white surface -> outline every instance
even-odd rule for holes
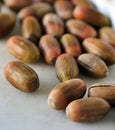
[[[58,84],[59,82],[56,76],[55,71],[53,66],[50,66],[44,63],[40,62],[36,64],[27,64],[30,66],[36,71],[39,76],[40,82],[40,88],[35,92],[31,94],[25,93],[18,90],[13,87],[12,86],[5,78],[3,72],[5,66],[9,61],[16,60],[13,56],[10,55],[7,49],[6,42],[7,38],[0,40],[0,130],[115,130],[115,108],[111,110],[107,116],[104,119],[97,122],[91,123],[77,123],[70,121],[67,117],[66,119],[65,112],[63,111],[58,111],[54,110],[50,107],[47,104],[47,100],[48,94],[54,86]],[[95,79],[87,77],[88,76],[80,75],[79,77],[83,79],[87,82],[88,89],[90,85],[94,83],[101,82],[111,82],[115,83],[115,65],[113,65],[109,67],[109,75],[106,77],[102,79]],[[20,29],[17,25],[16,27],[10,35],[18,34]],[[97,0],[98,2],[102,0]],[[115,12],[114,15],[115,17]]]

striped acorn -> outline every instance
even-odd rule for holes
[[[82,98],[84,95],[86,91],[86,84],[83,80],[79,79],[75,78],[77,79],[73,79],[65,81],[59,84],[53,88],[49,94],[48,99],[48,104],[54,109],[61,110],[65,109],[68,104],[72,101],[76,99]]]
[[[107,101],[108,101],[111,106],[115,106],[115,84],[109,83],[99,83],[91,85],[88,91],[88,96],[91,97],[97,97],[105,99]]]
[[[115,50],[112,46],[100,39],[96,38],[87,38],[83,41],[83,45],[82,43],[84,50],[85,48],[86,52],[94,54],[98,56],[104,60],[108,65],[113,64],[115,63]]]
[[[93,54],[87,53],[85,54],[81,54],[78,58],[78,63],[81,68],[83,71],[84,72],[88,75],[98,78],[102,78],[108,75],[108,71],[109,71],[107,66],[103,60],[97,56]]]
[[[62,82],[68,80],[75,78],[77,78],[79,71],[77,63],[73,56],[70,55],[66,53],[65,54],[61,54],[57,59],[55,64],[55,68],[58,79]]]
[[[39,80],[38,76],[34,70],[27,65],[22,62],[18,61],[13,61],[9,62],[5,67],[4,70],[4,74],[7,80],[16,88],[24,92],[32,92],[39,88]]]

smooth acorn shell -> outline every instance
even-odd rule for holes
[[[72,11],[73,13],[73,6],[71,2],[66,0],[59,0],[54,3],[54,7],[57,13],[62,19],[66,20],[72,18],[73,16]]]
[[[43,18],[43,23],[45,30],[46,33],[56,37],[60,37],[64,32],[64,24],[62,20],[57,14],[51,13],[47,13]]]
[[[4,70],[4,74],[7,80],[16,88],[24,92],[32,92],[36,90],[38,87],[39,89],[39,80],[38,76],[34,70],[27,65],[19,61],[13,61],[9,62],[5,67]]]
[[[50,35],[46,35],[42,36],[39,42],[39,49],[40,47],[42,54],[43,52],[43,56],[46,62],[46,63],[50,64],[54,64],[57,58],[61,53],[61,48],[59,43],[57,39]]]
[[[53,11],[53,9],[51,5],[45,2],[37,2],[39,3],[35,3],[33,4],[28,6],[21,9],[18,14],[18,18],[20,19],[21,22],[25,17],[32,15],[30,16],[34,16],[38,19],[41,20],[45,14],[46,14]]]
[[[22,36],[27,39],[31,41],[36,44],[38,43],[38,41],[40,38],[42,34],[42,31],[40,23],[39,23],[35,17],[31,16],[27,16],[26,19],[25,17],[22,23],[21,30],[22,28]]]
[[[73,14],[73,16],[77,19],[82,20],[92,25],[97,27],[110,26],[110,19],[106,16],[100,12],[95,9],[92,9],[92,8],[81,5],[79,5],[74,9]]]
[[[97,38],[87,38],[83,41],[83,45],[82,43],[84,50],[85,48],[86,52],[94,54],[98,56],[104,60],[108,65],[113,64],[115,63],[115,50],[112,46]]]
[[[61,38],[61,43],[63,47],[65,52],[75,57],[79,56],[82,52],[81,46],[79,41],[78,41],[77,37],[73,36],[75,35],[69,34],[64,34]]]
[[[109,112],[111,107],[110,106],[108,102],[101,98],[93,97],[89,97],[91,98],[87,98],[75,100],[70,103],[66,108],[66,116],[73,121],[78,122],[92,122],[97,121],[101,119]]]
[[[13,29],[15,25],[16,21],[16,17],[14,15],[5,13],[0,13],[0,38],[1,38],[9,34]]]
[[[99,83],[91,85],[89,89],[88,90],[88,96],[91,97],[99,97],[104,99],[109,102],[109,103],[111,106],[115,106],[115,84],[109,83]]]
[[[78,76],[79,71],[77,63],[73,56],[70,55],[66,53],[62,54],[57,58],[55,65],[55,70],[58,78],[61,82],[75,78],[79,77]]]
[[[86,53],[87,54],[82,54],[78,57],[78,61],[79,65],[84,71],[85,72],[87,73],[85,74],[98,78],[102,78],[108,75],[108,68],[104,61],[100,58],[97,56],[92,54]]]
[[[83,97],[86,91],[86,84],[83,80],[79,79],[75,78],[77,79],[73,79],[65,81],[64,82],[59,84],[53,88],[49,94],[48,99],[48,104],[54,109],[61,110],[65,109],[68,104],[72,101],[76,99],[81,98]]]
[[[67,21],[66,24],[67,31],[72,34],[76,36],[81,39],[84,39],[88,37],[95,37],[97,34],[96,30],[94,28],[83,21],[75,19],[71,19]]]
[[[104,27],[100,29],[99,32],[99,37],[103,40],[111,45],[115,48],[115,30],[113,28],[109,27]]]
[[[40,52],[38,48],[37,48],[35,44],[30,41],[20,36],[13,36],[9,38],[7,42],[7,46],[10,53],[18,59],[19,59],[25,62],[33,63],[38,61],[40,57]]]

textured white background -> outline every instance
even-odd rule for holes
[[[12,86],[5,78],[3,72],[5,66],[9,61],[16,60],[13,56],[10,55],[7,49],[6,42],[9,36],[8,36],[4,39],[0,39],[0,130],[115,130],[115,109],[112,109],[108,115],[102,120],[97,122],[91,123],[77,123],[73,122],[66,118],[65,113],[64,111],[56,111],[52,109],[47,104],[47,100],[48,94],[54,86],[58,84],[59,82],[56,76],[55,71],[53,66],[50,66],[44,63],[40,62],[36,64],[27,64],[30,66],[36,71],[39,76],[40,82],[40,88],[35,92],[31,94],[21,92],[13,87]],[[111,82],[115,83],[115,65],[113,65],[109,67],[109,75],[106,77],[102,79],[95,79],[87,77],[88,76],[80,75],[79,77],[86,81],[87,85],[88,89],[89,88],[91,84],[95,83],[104,82]],[[114,11],[115,5],[110,3],[110,0],[95,0],[95,2],[98,6],[100,10],[110,16],[113,22],[113,25],[115,29],[115,15]],[[19,34],[20,32],[20,28],[17,23],[15,28],[11,34],[9,35]],[[105,1],[109,1],[107,5]]]

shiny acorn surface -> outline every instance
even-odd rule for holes
[[[94,54],[98,56],[104,60],[108,65],[114,64],[115,62],[115,49],[113,47],[102,40],[97,38],[86,38],[83,42],[83,47],[86,51],[86,52]]]
[[[15,25],[16,21],[16,17],[14,15],[5,13],[0,13],[0,38],[4,37],[10,33],[13,29]]]
[[[42,36],[39,42],[39,48],[40,48],[43,55],[44,59],[46,62],[46,63],[51,64],[55,64],[55,62],[57,58],[61,53],[61,49],[60,44],[56,38],[51,35],[45,34],[47,35]]]
[[[89,97],[91,98],[87,98],[75,100],[70,103],[66,108],[66,113],[67,117],[73,121],[78,122],[92,122],[97,121],[101,119],[109,112],[111,107],[110,106],[108,102],[101,98],[93,97]]]
[[[74,100],[77,99],[82,98],[84,95],[86,91],[86,84],[83,80],[79,79],[75,78],[77,79],[73,79],[65,81],[59,84],[53,88],[49,94],[48,99],[48,103],[52,108],[57,110],[61,110],[65,109],[68,104],[69,103]]]
[[[56,37],[59,38],[63,33],[64,35],[64,22],[63,21],[57,14],[53,13],[47,13],[43,18],[43,25],[45,29],[45,31],[46,33]]]
[[[62,34],[61,40],[60,40],[65,52],[75,57],[79,56],[82,52],[81,46],[79,41],[78,38],[71,34],[64,34],[63,36]]]
[[[31,16],[26,16],[28,17],[24,18],[24,20],[23,20],[21,28],[22,32],[22,36],[27,39],[31,41],[36,44],[38,43],[38,41],[42,35],[42,29],[40,24],[35,17]]]
[[[57,58],[55,65],[55,70],[58,78],[61,82],[75,78],[77,78],[79,73],[79,71],[77,63],[73,56],[70,55],[66,53],[62,54]]]
[[[25,64],[19,61],[13,61],[9,62],[5,67],[4,70],[4,74],[7,80],[16,88],[24,92],[32,92],[36,90],[38,87],[39,89],[39,80],[38,76],[34,70]]]
[[[82,20],[92,25],[97,27],[110,26],[110,19],[106,16],[100,12],[95,9],[92,9],[92,8],[81,5],[79,5],[74,9],[73,14],[73,16],[77,19]]]
[[[111,83],[98,83],[96,84],[92,84],[88,90],[88,96],[91,97],[99,97],[104,99],[109,102],[109,103],[111,106],[115,106],[115,84]]]
[[[67,29],[68,32],[76,36],[81,39],[84,39],[88,37],[96,37],[97,33],[95,29],[91,26],[83,21],[76,19],[71,19],[67,21],[65,25]]]
[[[37,48],[35,44],[30,41],[20,36],[13,36],[9,38],[7,42],[7,47],[9,52],[18,59],[19,59],[25,62],[32,63],[37,62],[39,60],[40,56],[40,52],[38,48],[38,46]]]
[[[66,0],[59,0],[54,2],[54,7],[56,11],[56,12],[62,19],[66,20],[72,18],[73,16],[72,11],[73,13],[73,6],[71,2]]]
[[[102,78],[108,75],[109,73],[108,72],[109,70],[107,66],[103,60],[97,56],[93,54],[87,53],[86,54],[82,54],[78,57],[78,61],[79,65],[84,72],[88,75],[98,78]]]

